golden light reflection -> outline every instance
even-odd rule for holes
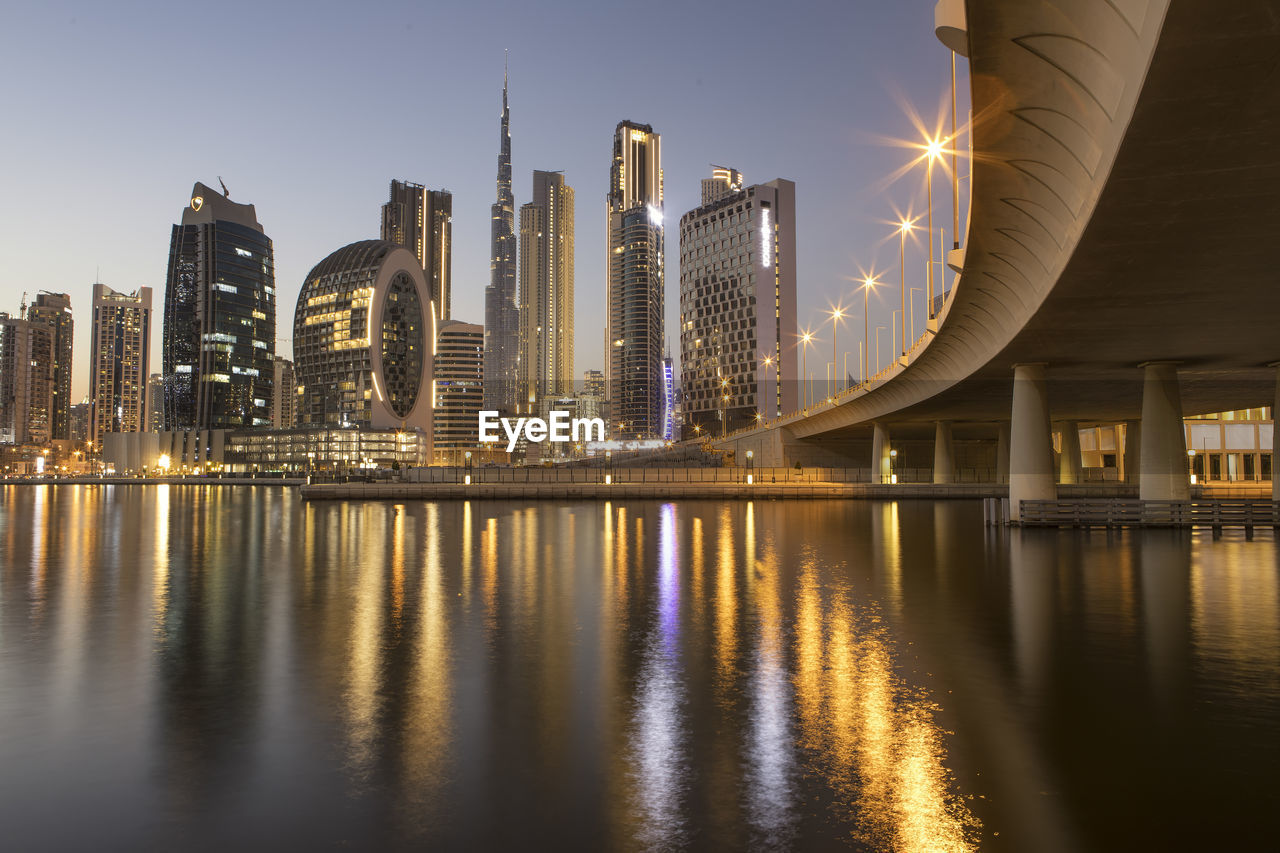
[[[726,701],[736,674],[737,630],[738,617],[736,579],[736,563],[733,538],[734,532],[730,508],[727,504],[720,513],[715,598],[715,682],[720,702]]]
[[[453,689],[452,652],[448,614],[449,600],[444,565],[441,558],[440,504],[427,502],[425,528],[422,536],[424,556],[418,600],[419,615],[411,676],[411,702],[405,724],[404,757],[410,799],[417,803],[432,803],[449,778],[446,770],[451,761]]]
[[[346,706],[349,768],[357,778],[365,778],[374,766],[379,700],[379,674],[381,670],[383,645],[381,634],[383,619],[387,535],[384,510],[376,504],[366,504],[362,519],[354,511],[342,513],[347,524],[360,524],[364,534],[344,537],[347,549],[361,547],[362,556],[344,563],[356,576],[348,581],[354,585],[354,607],[350,632],[344,696]]]
[[[815,756],[838,795],[836,808],[849,812],[839,817],[856,825],[855,842],[872,850],[953,853],[975,849],[973,840],[980,825],[963,800],[952,791],[942,735],[934,719],[934,708],[895,676],[892,646],[876,609],[859,610],[849,604],[849,589],[820,587],[816,561],[806,557],[799,580],[796,637],[795,700],[800,743]]]
[[[152,616],[154,637],[158,640],[163,637],[170,592],[169,584],[170,562],[169,538],[170,488],[168,484],[162,484],[155,487],[155,497],[156,501],[154,534],[152,586]]]

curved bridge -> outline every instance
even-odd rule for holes
[[[1274,405],[1280,381],[1280,258],[1273,235],[1280,225],[1280,17],[1272,0],[1076,0],[968,0],[939,3],[939,34],[968,52],[974,113],[971,212],[961,272],[925,342],[866,386],[720,442],[721,447],[753,451],[763,464],[788,464],[815,455],[857,455],[871,464],[873,479],[887,476],[889,437],[935,437],[934,480],[950,482],[954,435],[998,439],[1001,475],[1006,467],[1015,514],[1019,499],[1054,497],[1050,419],[1068,424],[1129,422],[1134,438],[1141,419],[1140,488],[1144,499],[1180,499],[1189,491],[1181,415]]]

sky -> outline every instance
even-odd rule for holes
[[[934,0],[840,0],[836,2],[597,2],[126,3],[12,2],[0,12],[0,88],[6,116],[0,140],[0,311],[17,312],[23,292],[69,292],[76,320],[73,399],[87,394],[92,284],[96,279],[121,292],[151,286],[155,311],[151,372],[161,371],[160,334],[169,237],[197,179],[215,188],[221,175],[236,202],[252,203],[275,249],[278,353],[289,356],[296,298],[311,267],[349,242],[379,237],[380,211],[393,177],[453,191],[453,317],[482,324],[489,273],[489,206],[494,202],[504,50],[508,51],[516,206],[529,200],[533,169],[563,170],[576,192],[576,373],[602,367],[606,201],[613,129],[623,118],[648,123],[661,133],[667,221],[667,336],[678,359],[678,217],[699,204],[700,181],[714,163],[737,167],[751,184],[786,177],[797,182],[798,321],[829,343],[831,327],[823,312],[837,302],[856,309],[838,338],[854,373],[861,320],[860,271],[875,270],[889,283],[870,312],[888,362],[893,311],[900,303],[895,211],[924,209],[924,167],[892,180],[917,154],[888,141],[920,138],[913,112],[935,127],[949,93],[950,55],[932,34]],[[935,227],[950,226],[951,201],[944,175],[935,186]],[[926,260],[920,245],[908,249],[907,276],[924,282]],[[967,83],[960,60],[960,115],[967,114]]]

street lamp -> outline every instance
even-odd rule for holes
[[[746,481],[748,485],[753,485],[753,457],[754,455],[753,450],[748,449],[746,452],[746,456],[748,472],[747,471]]]
[[[809,402],[808,378],[807,369],[807,351],[813,339],[812,333],[806,330],[801,337],[803,350],[802,355],[802,382],[804,389],[804,394],[803,407],[807,409]]]
[[[468,450],[465,453],[466,474],[465,477],[465,485],[471,485],[472,481],[472,476],[471,472],[472,468],[472,451]]]
[[[765,375],[766,381],[768,369],[773,366],[774,360],[772,356],[765,356],[762,361],[766,371]],[[777,388],[775,386],[774,403],[775,414],[777,414],[779,407],[778,403],[780,395]],[[758,411],[757,416],[757,421],[761,420],[761,417]],[[775,378],[777,374],[775,370]]]
[[[1190,478],[1190,485],[1197,485],[1197,476],[1195,472],[1195,463],[1196,451],[1191,447],[1187,452],[1189,460]]]
[[[838,323],[844,316],[844,308],[838,305],[828,313],[832,317],[833,328],[833,350],[832,373],[834,379],[839,366],[837,340],[838,328]],[[834,398],[839,382],[835,381],[833,384],[833,392],[831,396]]]
[[[927,194],[927,215],[929,254],[929,265],[927,271],[927,318],[932,319],[934,315],[933,247],[932,242],[932,175],[934,162],[940,158],[943,152],[941,138],[935,137],[930,139],[925,147]]]
[[[612,464],[612,450],[606,450],[606,460],[607,470],[605,474],[605,485],[612,485],[612,473],[613,469]]]
[[[897,484],[897,475],[894,471],[897,453],[897,449],[890,449],[890,484]]]
[[[863,363],[863,381],[865,385],[868,378],[869,364],[869,357],[868,359],[870,337],[869,332],[869,292],[878,283],[873,276],[868,276],[863,279],[864,305],[864,330]]]
[[[728,377],[723,377],[721,381],[722,401],[722,438],[727,436],[727,413],[728,403],[730,398],[728,393],[729,381]]]
[[[900,237],[900,274],[902,293],[902,346],[901,355],[905,357],[906,353],[906,312],[907,290],[905,283],[905,242],[906,236],[913,228],[913,220],[905,217],[901,220],[898,230]]]
[[[875,337],[877,358],[877,376],[881,369],[881,366],[879,344],[879,336],[881,331],[887,330],[885,326],[879,324],[876,328],[877,333]]]

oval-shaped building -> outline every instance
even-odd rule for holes
[[[434,309],[423,270],[416,256],[406,248],[381,239],[352,243],[332,253],[312,269],[304,282],[295,313],[293,345],[298,385],[298,418],[300,425],[419,429],[429,434],[432,426],[432,368],[434,345]]]

